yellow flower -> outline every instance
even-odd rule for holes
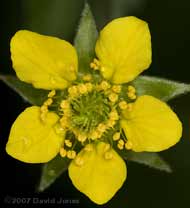
[[[75,48],[67,42],[54,37],[43,36],[33,32],[22,30],[16,33],[11,41],[11,55],[14,69],[19,79],[25,82],[30,83],[36,88],[51,90],[47,99],[41,107],[34,106],[27,109],[18,116],[11,129],[9,139],[6,148],[7,153],[19,160],[30,163],[42,163],[52,160],[59,152],[62,157],[67,157],[72,160],[69,166],[69,175],[75,187],[86,195],[97,204],[103,204],[110,200],[122,185],[128,175],[125,162],[113,148],[114,142],[120,151],[126,151],[130,149],[137,152],[146,151],[155,152],[165,150],[178,142],[182,133],[182,125],[175,113],[163,102],[151,96],[146,95],[138,97],[138,93],[134,87],[130,85],[126,93],[128,100],[124,100],[121,95],[124,89],[122,84],[131,81],[151,64],[151,39],[147,23],[135,17],[122,17],[114,20],[104,27],[96,43],[95,50],[97,57],[89,64],[92,69],[100,71],[102,78],[99,83],[93,81],[93,76],[84,75],[85,78],[77,82],[78,61]],[[54,99],[56,90],[63,90],[68,96],[58,100]],[[76,143],[82,146],[79,153],[73,149]],[[57,108],[53,107],[53,102],[60,102],[56,104]],[[123,129],[125,137],[120,133]],[[72,133],[75,137],[68,137]]]

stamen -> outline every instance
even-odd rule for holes
[[[117,110],[112,110],[109,114],[109,116],[110,120],[114,120],[114,121],[119,119],[119,114],[118,116]]]
[[[71,97],[77,97],[79,95],[78,88],[75,86],[70,87],[68,88],[68,92]]]
[[[120,103],[119,101],[119,106],[121,110],[123,110],[127,109],[128,105],[126,101],[121,101]]]
[[[125,148],[128,150],[132,149],[132,145],[133,146],[131,141],[127,141],[125,144]]]
[[[111,87],[111,85],[106,81],[102,81],[99,86],[101,90],[104,90],[105,91]]]
[[[76,156],[76,152],[74,150],[71,150],[67,151],[67,157],[70,159],[74,159]]]
[[[98,131],[102,133],[104,133],[106,129],[106,125],[102,123],[100,123],[97,128]]]
[[[88,91],[87,86],[84,84],[79,84],[78,86],[78,90],[80,94],[86,94]]]
[[[79,134],[78,137],[78,141],[83,142],[87,139],[87,135],[85,134]]]
[[[128,91],[132,93],[136,93],[136,91],[135,87],[134,87],[131,85],[129,85],[127,89],[128,89]]]
[[[67,153],[67,152],[63,147],[61,148],[60,149],[60,156],[62,157],[66,157]]]
[[[44,103],[44,105],[49,106],[53,103],[53,102],[52,98],[48,98]]]
[[[127,106],[127,110],[130,111],[132,111],[133,104],[131,103],[130,102]]]
[[[62,100],[60,106],[62,109],[69,109],[70,108],[70,104],[68,100]]]
[[[72,142],[69,140],[65,140],[65,145],[68,147],[72,147]]]
[[[107,143],[106,145],[105,143],[104,151],[107,152],[110,148],[111,147],[109,143]]]
[[[116,93],[120,93],[121,91],[121,85],[113,85],[112,87],[112,91]]]
[[[51,98],[55,96],[56,92],[57,91],[53,90],[49,92],[48,97],[49,98]]]
[[[121,151],[124,147],[124,143],[125,144],[123,140],[121,139],[120,139],[117,144],[117,146]]]
[[[120,132],[116,132],[113,136],[113,140],[116,141],[120,139]]]
[[[88,92],[91,92],[93,88],[93,84],[91,83],[86,83],[86,87]]]
[[[92,76],[89,74],[85,75],[83,77],[84,82],[85,81],[91,81],[92,80]]]
[[[115,93],[111,93],[108,98],[109,98],[109,100],[113,103],[115,103],[118,99],[118,95]]]

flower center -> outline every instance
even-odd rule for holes
[[[132,144],[124,138],[122,138],[122,131],[119,124],[119,120],[123,110],[131,111],[132,109],[133,102],[136,98],[136,92],[134,87],[130,85],[129,86],[113,85],[104,80],[98,82],[92,79],[91,75],[85,75],[82,82],[74,84],[64,91],[64,100],[61,96],[57,96],[55,90],[51,91],[48,95],[48,98],[41,107],[41,120],[44,121],[49,108],[55,106],[54,110],[60,117],[59,122],[56,126],[57,133],[61,133],[66,132],[64,144],[60,151],[62,157],[66,156],[71,159],[76,158],[76,152],[74,149],[77,144],[87,147],[95,141],[99,140],[109,144],[109,148],[112,147],[114,142],[116,142],[118,149],[122,150],[124,147],[131,150]],[[104,158],[108,159],[113,158],[107,153]]]

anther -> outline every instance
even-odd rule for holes
[[[110,88],[111,87],[109,83],[108,82],[104,80],[104,81],[101,82],[99,86],[101,90],[105,90],[104,91]]]
[[[56,92],[57,91],[53,90],[49,92],[48,97],[49,98],[51,98],[55,96]]]
[[[93,84],[91,83],[87,83],[85,84],[88,92],[91,92],[93,88]]]
[[[115,93],[110,93],[108,97],[111,102],[114,103],[118,100],[118,95]]]
[[[53,99],[52,98],[48,98],[44,103],[44,105],[49,106],[53,103]]]
[[[113,140],[116,141],[120,139],[120,132],[116,132],[113,136]]]
[[[78,141],[83,142],[87,139],[87,136],[84,134],[79,134],[78,137]]]
[[[112,87],[112,91],[116,93],[120,93],[121,91],[121,85],[113,85]]]
[[[84,82],[85,81],[91,81],[92,80],[92,76],[89,74],[85,75],[83,77]]]
[[[68,92],[71,97],[75,97],[78,96],[78,92],[79,94],[77,87],[75,86],[70,87],[68,88]]]
[[[121,101],[120,103],[119,101],[119,106],[121,110],[123,110],[127,109],[127,105],[128,106],[126,101]]]
[[[70,159],[74,159],[76,156],[76,152],[74,150],[71,150],[67,151],[67,157]]]
[[[87,91],[87,88],[85,84],[80,84],[79,86],[78,84],[78,89],[81,94],[83,94],[87,93],[88,89]]]
[[[72,147],[72,142],[69,140],[65,140],[65,145],[68,147]]]
[[[127,94],[129,98],[133,100],[137,98],[136,97],[135,93],[129,91]]]
[[[70,104],[68,100],[62,100],[60,106],[62,109],[69,109],[70,108]]]
[[[62,147],[61,149],[60,147],[60,152],[59,152],[61,157],[66,157],[67,153],[67,151]]]
[[[102,123],[100,123],[97,128],[98,131],[102,133],[104,133],[106,129],[106,125]]]
[[[125,144],[125,148],[128,150],[132,149],[132,145],[133,146],[131,141],[127,141]]]
[[[129,85],[127,89],[128,89],[128,91],[132,93],[136,93],[136,91],[135,87],[134,87],[131,85]]]
[[[119,119],[119,116],[116,110],[112,110],[109,114],[110,121],[111,120],[115,120],[114,121]]]

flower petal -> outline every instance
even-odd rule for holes
[[[76,52],[74,48],[71,44],[66,41],[53,37],[41,35],[36,33],[25,30],[20,30],[15,34],[11,40],[11,56],[14,68],[19,79],[25,82],[33,84],[33,86],[37,88],[48,89],[62,89],[68,86],[69,82],[75,80],[76,78],[78,61]]]
[[[60,135],[56,133],[53,127],[57,121],[58,117],[55,113],[49,112],[48,113],[45,121],[43,123],[40,119],[40,107],[35,106],[24,109],[26,110],[20,114],[14,123],[11,129],[8,142],[6,146],[6,150],[8,154],[17,159],[24,162],[31,163],[42,163],[47,162],[55,157],[59,151],[62,144],[64,138],[64,134]]]
[[[114,20],[104,27],[102,31],[100,32],[100,36],[96,44],[96,54],[99,59],[102,66],[100,69],[104,78],[108,79],[117,84],[124,83],[131,81],[143,71],[148,68],[151,62],[151,38],[149,30],[147,23],[135,17],[131,16],[132,17],[127,17],[119,18]]]
[[[108,151],[114,156],[112,159],[105,159],[104,155],[105,153],[106,144],[102,142],[97,143],[99,144],[94,144],[91,152],[87,151],[84,149],[77,155],[76,159],[72,161],[69,167],[69,175],[74,185],[80,191],[85,194],[94,202],[98,204],[103,204],[110,200],[122,185],[126,178],[127,172],[125,163],[122,159],[113,149]],[[81,158],[84,162],[84,164],[80,166],[76,164],[77,158]]]
[[[145,96],[140,96],[133,105],[132,111],[124,111],[124,117],[121,121],[121,125],[123,129],[128,140],[132,145],[132,150],[139,152],[143,151],[154,152],[161,151],[166,149],[176,144],[180,140],[182,133],[182,125],[176,114],[173,112],[167,104],[151,96]]]

